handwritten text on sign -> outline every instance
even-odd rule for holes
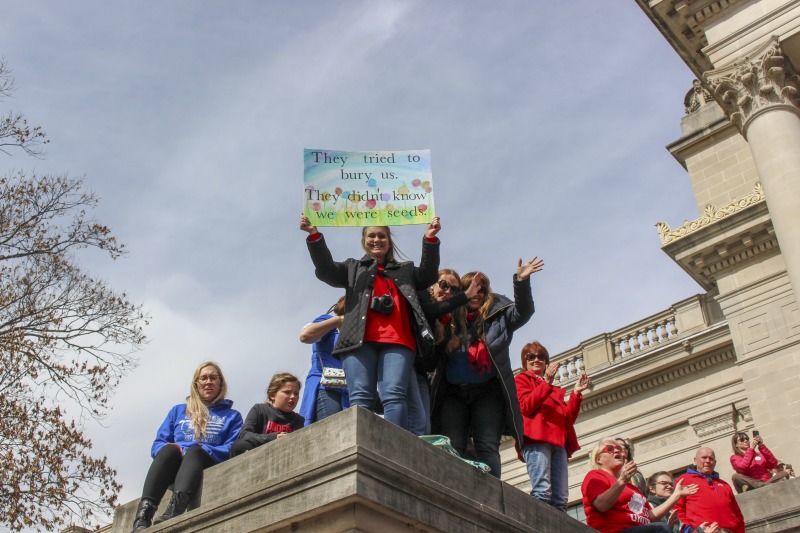
[[[304,149],[304,212],[314,226],[385,226],[429,223],[435,215],[430,158],[430,150],[362,152],[349,152],[319,149]]]

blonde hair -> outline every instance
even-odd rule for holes
[[[209,417],[208,405],[212,405],[217,402],[225,398],[227,391],[227,384],[223,374],[218,364],[211,361],[207,361],[200,364],[196,369],[193,375],[190,390],[190,395],[187,401],[186,413],[191,421],[194,428],[195,440],[199,442],[203,438],[207,435],[207,425]],[[220,383],[220,390],[216,397],[206,404],[202,399],[199,390],[197,382],[201,371],[205,368],[210,366],[214,368],[219,375]]]
[[[592,451],[589,458],[589,463],[590,469],[595,470],[601,469],[602,467],[598,462],[598,457],[602,449],[608,444],[612,444],[617,446],[617,439],[612,437],[602,437]]]

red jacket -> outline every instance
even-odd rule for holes
[[[582,395],[574,393],[570,395],[569,402],[565,402],[565,389],[549,384],[545,379],[530,371],[523,371],[515,377],[517,396],[524,423],[524,445],[537,441],[565,447],[568,457],[580,449],[574,428],[574,424],[577,418],[582,400]]]
[[[768,481],[771,477],[769,470],[777,467],[778,461],[771,452],[764,444],[758,445],[758,455],[754,448],[749,448],[744,455],[732,455],[730,458],[731,465],[736,472],[757,480]]]
[[[675,505],[680,523],[695,528],[705,522],[717,522],[720,527],[729,529],[735,533],[745,533],[744,518],[737,503],[732,489],[726,482],[719,479],[716,473],[709,477],[690,469],[685,474],[679,477],[676,482],[682,481],[683,486],[698,484],[698,492],[680,499]]]

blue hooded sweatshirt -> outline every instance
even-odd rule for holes
[[[186,403],[174,406],[170,411],[159,429],[151,450],[151,456],[155,457],[162,447],[171,443],[179,445],[183,453],[192,446],[199,446],[218,462],[222,462],[230,457],[230,447],[237,437],[243,424],[242,414],[232,408],[233,402],[227,399],[223,399],[208,407],[209,413],[209,418],[206,429],[208,434],[199,442],[195,439],[194,430],[191,419],[186,415]]]

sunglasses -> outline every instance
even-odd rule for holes
[[[529,352],[525,356],[526,360],[528,361],[532,361],[537,359],[541,361],[548,362],[548,358],[546,355]]]
[[[446,292],[449,291],[453,293],[459,292],[462,288],[458,285],[450,285],[447,281],[443,280],[438,280],[437,284],[441,290]]]
[[[740,436],[738,439],[739,442],[749,442],[749,437],[745,436]]]
[[[625,449],[621,446],[614,445],[610,444],[608,444],[600,450],[599,453],[621,453]]]
[[[214,382],[220,381],[220,377],[217,375],[202,375],[197,378],[197,382],[199,383]]]

